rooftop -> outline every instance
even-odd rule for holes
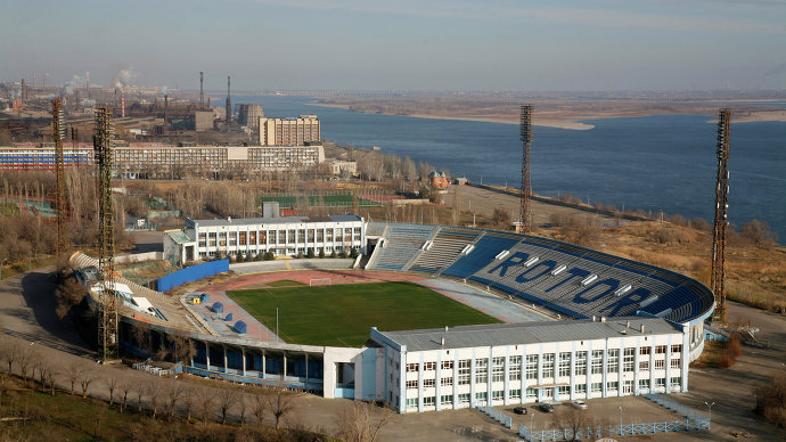
[[[259,218],[239,218],[217,219],[190,220],[203,227],[227,226],[238,225],[261,224],[274,224],[297,223],[320,222],[345,222],[362,221],[361,216],[350,214],[343,215],[331,215],[318,217],[296,216],[269,218],[257,217]]]
[[[443,349],[511,345],[521,345],[541,343],[601,339],[616,337],[661,335],[682,332],[679,327],[662,318],[651,318],[632,317],[608,319],[604,322],[588,320],[566,321],[542,321],[513,324],[503,324],[460,326],[449,328],[414,330],[405,331],[379,332],[383,336],[402,346],[406,346],[408,351],[423,351]],[[441,339],[445,337],[445,346],[441,345]]]

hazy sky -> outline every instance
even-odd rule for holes
[[[8,80],[48,73],[50,80],[61,82],[89,71],[93,79],[106,85],[122,68],[130,68],[139,84],[198,88],[198,71],[205,71],[207,88],[222,89],[228,73],[237,89],[336,89],[591,90],[736,89],[786,88],[786,0],[610,0],[590,1],[502,0],[295,0],[130,0],[0,0],[0,79]]]

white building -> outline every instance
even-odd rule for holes
[[[388,332],[372,329],[371,339],[380,344],[383,355],[377,368],[378,387],[377,398],[401,413],[431,411],[486,406],[506,406],[543,401],[560,401],[688,391],[688,328],[663,319],[631,317],[594,321],[561,321],[457,327],[453,328]]]
[[[223,256],[256,255],[270,251],[275,255],[294,256],[300,254],[307,255],[310,250],[317,257],[322,251],[327,257],[334,253],[348,253],[352,250],[363,253],[366,245],[365,223],[362,217],[355,215],[332,215],[324,217],[304,217],[300,216],[238,219],[194,220],[187,220],[185,228],[181,230],[168,231],[164,237],[164,257],[177,264]]]

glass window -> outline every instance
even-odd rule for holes
[[[623,386],[623,394],[631,394],[633,393],[633,389],[634,381],[632,380],[625,380]]]
[[[548,353],[543,355],[542,360],[542,378],[554,378],[554,365],[555,353]]]
[[[645,356],[650,355],[651,351],[651,347],[640,347],[640,355],[644,355]]]
[[[504,382],[505,359],[504,357],[494,357],[492,360],[492,382]]]
[[[452,370],[453,368],[453,362],[455,361],[442,361],[441,364],[441,369],[444,370]]]
[[[576,352],[575,371],[575,375],[587,375],[587,362],[588,352],[584,351]]]
[[[453,377],[442,377],[440,381],[441,386],[452,386],[453,384]]]
[[[521,380],[521,356],[511,356],[509,359],[509,380]]]
[[[488,396],[487,392],[483,391],[485,392],[476,392],[475,399],[478,401],[484,402],[486,401]]]
[[[407,398],[406,403],[406,407],[409,408],[417,408],[417,398]]]
[[[471,364],[470,360],[460,360],[458,370],[458,385],[467,385],[470,383],[471,369]]]
[[[681,378],[679,377],[671,377],[670,380],[670,385],[673,387],[680,387],[681,383]]]
[[[429,396],[423,398],[423,403],[424,407],[433,406],[435,406],[435,396]]]
[[[529,399],[534,399],[537,397],[537,393],[536,389],[532,388],[527,388],[526,391],[526,398]]]
[[[492,394],[492,400],[504,400],[504,391],[500,390],[501,391],[493,391]]]
[[[441,395],[440,399],[440,403],[443,405],[452,405],[453,399],[453,395]]]
[[[316,234],[316,241],[319,242],[323,242],[324,240],[324,229],[320,228],[321,229],[317,229]]]
[[[586,384],[583,383],[581,384],[574,385],[574,392],[577,394],[586,394],[586,388],[587,388]]]
[[[664,369],[665,367],[665,360],[659,359],[660,360],[655,360],[655,369]]]
[[[665,378],[656,378],[655,381],[655,386],[659,388],[664,388],[665,386]]]
[[[592,383],[591,386],[591,391],[594,393],[601,392],[602,390],[602,383]]]
[[[617,391],[618,389],[618,381],[612,381],[607,383],[607,392]]]
[[[608,368],[608,373],[619,373],[619,349],[608,349],[608,359],[607,363],[608,365],[607,370]]]
[[[430,361],[432,362],[425,362],[423,365],[425,371],[432,371],[436,369],[436,362]]]
[[[511,389],[509,392],[509,398],[512,399],[520,399],[521,397],[521,389]]]
[[[475,363],[475,383],[488,383],[488,359],[477,359]]]
[[[639,370],[642,371],[649,371],[650,366],[649,364],[649,360],[640,360],[639,363]]]
[[[591,370],[592,374],[602,374],[603,364],[603,350],[592,350],[592,365]]]
[[[431,378],[429,378],[423,380],[423,387],[426,388],[434,388],[435,386],[435,379]]]
[[[658,354],[665,354],[666,352],[667,346],[665,345],[659,345],[655,347],[655,353]]]
[[[563,377],[570,376],[571,354],[570,352],[561,352],[559,355],[559,376]]]
[[[677,345],[672,345],[672,353],[681,353],[682,351],[682,345],[680,344],[675,344]]]
[[[470,399],[471,399],[470,393],[462,393],[464,394],[459,394],[458,397],[460,403],[470,403]]]
[[[681,358],[674,358],[672,359],[671,360],[671,368],[675,368],[677,369],[681,368]]]
[[[417,389],[418,387],[418,381],[416,380],[407,380],[406,383],[406,388],[409,389]]]
[[[634,368],[635,362],[635,348],[631,347],[624,349],[623,364],[623,372],[633,372],[635,367]]]
[[[408,363],[407,366],[407,372],[417,372],[419,369],[419,364],[417,363]]]
[[[639,382],[639,389],[644,389],[648,390],[650,387],[650,380],[648,379],[640,379]]]
[[[527,355],[526,364],[526,375],[527,379],[537,379],[538,363],[538,355]]]
[[[558,394],[561,395],[569,395],[570,393],[570,387],[568,386],[559,386],[558,389]]]
[[[315,239],[315,230],[311,229],[308,229],[307,234],[307,236],[308,242],[312,242],[313,243]]]
[[[333,241],[333,230],[332,228],[328,228],[325,233],[326,237],[326,241],[331,242],[329,241]]]

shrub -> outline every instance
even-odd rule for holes
[[[320,248],[318,256],[320,257],[318,258],[325,258],[325,255],[324,248]]]
[[[781,374],[770,382],[766,382],[758,387],[756,393],[756,402],[754,412],[764,417],[778,426],[786,429],[786,375]]]
[[[768,224],[765,222],[757,220],[753,220],[742,225],[739,232],[741,238],[751,244],[760,247],[767,247],[772,245],[776,242],[777,237]]]
[[[315,256],[313,248],[308,248],[307,250],[306,257],[309,258],[314,258]]]
[[[270,261],[275,260],[275,256],[272,251],[268,251],[264,254],[263,259],[265,261]]]

